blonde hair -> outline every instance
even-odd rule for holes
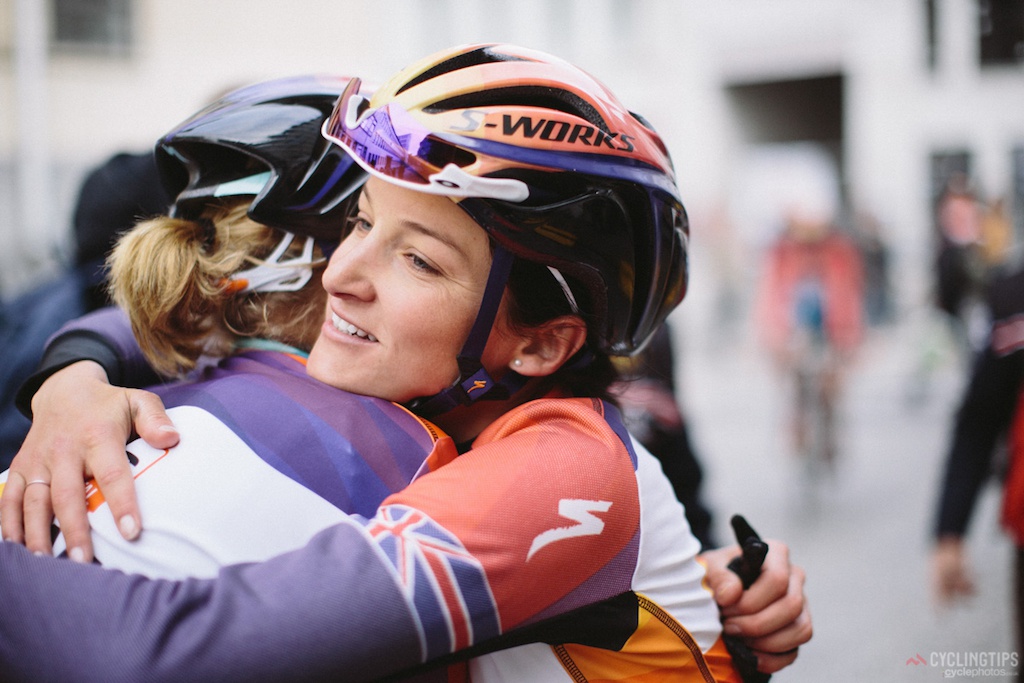
[[[314,254],[319,260],[308,283],[295,292],[238,292],[237,284],[228,278],[234,273],[262,261],[280,242],[284,233],[255,222],[246,216],[247,202],[210,210],[197,221],[163,217],[142,221],[121,237],[108,259],[110,298],[126,312],[141,348],[153,368],[166,376],[182,376],[194,369],[200,356],[222,357],[231,353],[237,340],[248,337],[270,339],[303,349],[310,349],[324,320],[325,294],[319,278],[326,261],[317,247]],[[295,240],[286,257],[298,256],[303,239]]]

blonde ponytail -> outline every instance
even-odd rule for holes
[[[251,221],[246,214],[247,204],[241,203],[212,211],[198,221],[161,217],[141,222],[120,239],[108,260],[111,299],[128,314],[134,334],[153,369],[167,376],[182,376],[195,368],[200,355],[219,357],[229,354],[240,337],[268,338],[306,350],[312,345],[323,321],[325,296],[319,279],[322,264],[303,288],[295,292],[237,293],[230,276],[267,256],[281,240],[283,233]]]

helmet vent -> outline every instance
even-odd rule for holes
[[[495,88],[461,95],[438,101],[424,108],[425,113],[435,114],[454,109],[462,109],[493,106],[519,106],[544,108],[562,112],[585,119],[590,124],[602,130],[608,131],[607,124],[596,108],[587,101],[574,93],[564,89],[539,86],[513,86],[515,87]]]
[[[437,64],[403,85],[395,94],[400,94],[406,90],[433,78],[458,70],[486,64],[513,61],[529,61],[523,58],[492,51],[488,46],[460,54]]]

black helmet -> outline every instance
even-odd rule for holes
[[[227,93],[162,137],[156,145],[156,156],[164,186],[174,201],[170,215],[185,218],[195,217],[208,205],[230,196],[254,196],[247,214],[258,223],[306,236],[337,241],[342,234],[351,199],[366,175],[348,156],[324,140],[319,130],[350,78],[326,75],[306,75],[262,82]]]

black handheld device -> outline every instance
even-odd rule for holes
[[[735,514],[730,521],[742,553],[729,562],[728,568],[739,576],[744,589],[749,588],[756,580],[760,574],[762,565],[768,551],[768,544],[764,542],[743,516]],[[723,639],[737,669],[745,683],[767,683],[771,676],[757,670],[757,658],[748,646],[739,638],[726,635]]]

